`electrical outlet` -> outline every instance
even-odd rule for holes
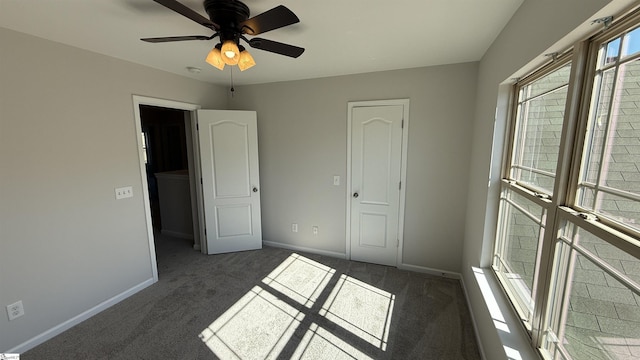
[[[291,226],[291,231],[294,232],[298,232],[298,225],[297,223],[293,223]]]
[[[312,227],[313,235],[316,236],[318,235],[318,226],[314,226]]]
[[[8,319],[10,320],[10,321],[15,319],[24,315],[24,308],[22,302],[23,301],[19,301],[14,303],[7,306]]]
[[[130,186],[126,186],[128,187],[115,188],[115,197],[117,200],[126,198],[130,198],[133,197],[132,187]]]

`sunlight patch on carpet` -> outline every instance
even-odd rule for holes
[[[309,359],[319,359],[346,360],[355,359],[368,360],[372,358],[363,353],[330,332],[314,323],[312,323],[309,329],[305,334],[301,342],[294,353],[292,359],[298,359],[302,360]]]
[[[389,293],[346,275],[342,275],[319,313],[319,314],[363,339],[382,350],[386,350],[392,313],[395,300],[395,295]]]
[[[304,315],[266,291],[256,286],[207,328],[201,332],[200,337],[217,356],[223,359],[276,359],[304,317]]]
[[[311,308],[324,289],[336,270],[297,254],[293,254],[261,281],[267,285],[308,308]]]
[[[342,273],[338,279],[335,269],[294,253],[281,263],[266,277],[198,335],[214,354],[223,359],[276,359],[284,352],[287,357],[295,350],[291,359],[372,359],[366,352],[386,351],[393,309],[396,296]],[[354,347],[352,335],[365,341],[356,341],[361,350]],[[332,332],[328,330],[334,328],[340,331]],[[335,281],[335,287],[327,287]],[[346,331],[351,334],[339,336]],[[306,315],[311,317],[304,322]]]

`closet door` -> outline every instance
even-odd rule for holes
[[[400,240],[398,232],[399,228],[401,165],[403,131],[402,124],[404,110],[401,104],[391,106],[373,106],[353,107],[351,117],[351,184],[350,223],[351,260],[394,266],[397,265],[398,248]]]

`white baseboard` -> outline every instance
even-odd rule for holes
[[[482,360],[487,360],[484,350],[479,333],[479,330],[470,300],[464,280],[464,277],[460,277],[463,293],[464,294],[471,318],[478,347],[480,354]]]
[[[111,298],[106,300],[92,308],[56,326],[55,326],[7,351],[7,353],[23,353],[37,346],[69,329],[87,319],[112,306],[142,290],[155,282],[153,277]]]
[[[398,265],[398,269],[430,274],[448,278],[457,279],[461,279],[461,274],[459,273],[443,270],[432,268],[414,265],[408,264],[402,264]]]
[[[310,248],[282,243],[263,240],[263,244],[268,246],[286,249],[291,250],[311,253],[321,255],[342,259],[346,259],[346,254],[344,253],[335,252]]]
[[[194,238],[193,234],[191,234],[163,229],[161,230],[161,234],[173,237],[187,239],[194,239]]]

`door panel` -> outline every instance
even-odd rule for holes
[[[199,139],[207,246],[208,254],[258,249],[262,247],[257,143],[257,122],[256,113],[251,111],[234,111],[198,110]]]
[[[402,141],[402,121],[404,109],[401,104],[391,106],[355,107],[352,110],[351,167],[351,254],[351,259],[361,261],[395,266],[397,262],[401,167]]]
[[[212,139],[213,161],[212,165],[214,178],[215,192],[215,197],[219,199],[233,197],[249,196],[250,173],[249,164],[249,155],[248,150],[250,141],[248,131],[248,124],[241,124],[236,122],[226,121],[221,121],[210,126],[209,130]]]
[[[366,213],[360,213],[360,233],[359,244],[360,246],[377,247],[383,249],[387,247],[388,238],[386,229],[388,221],[386,214]]]
[[[359,164],[362,175],[360,180],[361,186],[361,204],[378,205],[389,205],[389,187],[393,154],[392,149],[393,124],[392,120],[379,117],[368,118],[374,115],[367,115],[372,111],[365,111],[360,108],[355,108],[355,114],[361,116],[366,116],[367,120],[363,121],[360,125],[362,127],[361,134],[361,147],[358,152],[361,156]]]
[[[218,238],[222,238],[236,236],[251,236],[253,232],[252,227],[252,209],[250,205],[229,205],[225,206],[216,206],[216,213],[218,224],[217,234]]]

